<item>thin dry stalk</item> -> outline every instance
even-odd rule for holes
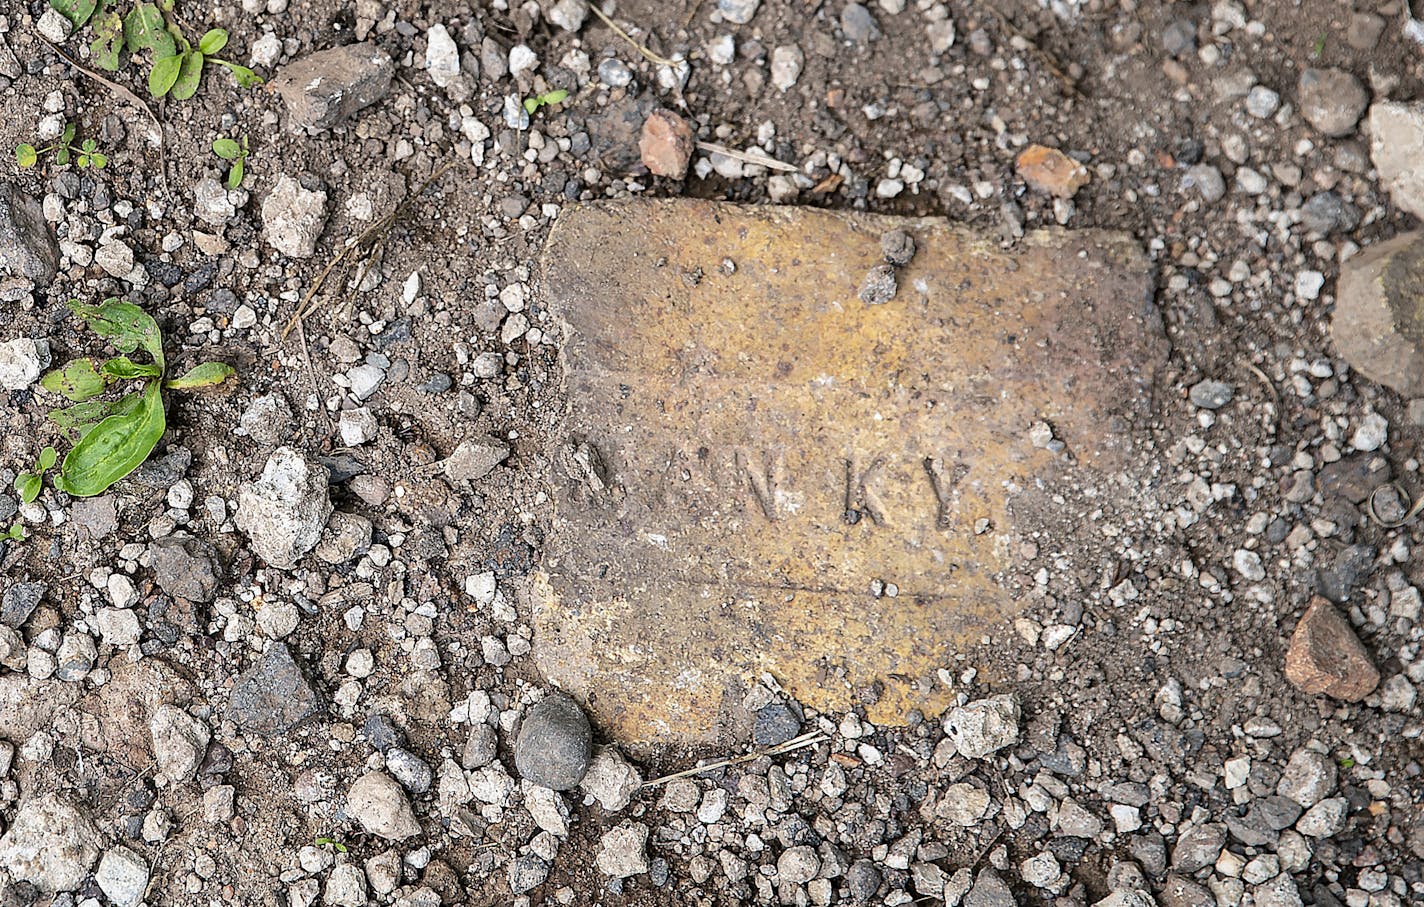
[[[695,767],[645,782],[642,788],[651,788],[680,778],[689,777],[722,768],[753,761],[764,756],[769,757],[778,756],[811,746],[828,739],[828,735],[818,731],[812,731],[778,745],[743,755]]]

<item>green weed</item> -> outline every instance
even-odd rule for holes
[[[231,162],[226,184],[229,189],[236,189],[240,187],[245,173],[245,161],[249,155],[247,136],[243,136],[240,143],[236,140],[230,138],[222,137],[215,140],[212,146],[212,150],[218,157]]]
[[[52,153],[56,164],[61,166],[69,164],[73,160],[81,170],[85,168],[103,169],[108,163],[108,156],[98,149],[98,143],[93,139],[84,139],[77,147],[73,144],[77,130],[75,125],[71,123],[66,125],[60,140],[53,144],[39,148],[27,143],[18,144],[14,150],[18,165],[22,168],[32,167],[38,163],[40,156]]]
[[[524,99],[523,106],[526,112],[531,116],[543,107],[561,103],[567,99],[569,92],[563,89],[557,89],[549,92]]]
[[[54,487],[78,498],[103,493],[146,460],[167,428],[162,389],[185,390],[215,386],[236,374],[231,366],[217,362],[202,363],[179,377],[166,379],[166,365],[159,328],[153,318],[137,306],[112,297],[96,307],[71,300],[70,309],[122,354],[97,363],[91,358],[78,358],[44,375],[41,386],[70,400],[72,405],[50,411],[49,418],[77,442],[63,458]],[[114,384],[138,382],[141,386],[117,399],[98,399]],[[37,497],[42,483],[43,469],[30,480],[27,488]],[[136,362],[128,355],[142,351],[151,362]]]

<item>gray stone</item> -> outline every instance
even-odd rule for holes
[[[875,40],[881,37],[882,33],[874,17],[866,6],[857,2],[850,2],[845,5],[840,15],[840,25],[847,40],[859,44]]]
[[[896,274],[893,266],[886,264],[873,266],[866,274],[858,295],[861,300],[868,305],[879,305],[887,303],[894,299],[898,291]]]
[[[758,10],[761,0],[717,0],[717,10],[726,21],[736,24],[745,24],[749,23]]]
[[[191,780],[196,774],[211,738],[211,732],[205,724],[174,705],[166,704],[158,707],[148,723],[161,784],[176,785]]]
[[[0,343],[0,387],[10,390],[25,390],[38,381],[43,371],[50,363],[50,354],[47,342],[21,337]]]
[[[1383,185],[1389,192],[1396,206],[1424,220],[1424,148],[1424,102],[1401,102],[1379,101],[1370,108],[1371,158]]]
[[[314,254],[317,242],[325,226],[327,218],[327,193],[305,189],[294,177],[283,174],[262,204],[261,215],[266,240],[276,250],[292,258],[308,258]]]
[[[156,540],[150,547],[150,562],[158,586],[168,594],[196,602],[210,602],[213,598],[221,580],[215,548],[191,536],[172,536]]]
[[[427,31],[427,47],[425,57],[425,67],[433,82],[442,89],[447,89],[459,82],[461,73],[459,49],[444,23],[434,23]]]
[[[1350,232],[1359,224],[1361,216],[1358,210],[1333,191],[1323,190],[1310,195],[1301,210],[1301,222],[1310,232],[1327,235],[1340,231]],[[1421,137],[1421,152],[1424,152],[1424,137]]]
[[[326,882],[322,903],[328,907],[366,907],[367,902],[366,879],[360,867],[350,863],[340,863],[333,868]]]
[[[511,889],[514,895],[522,895],[542,884],[547,879],[549,872],[549,864],[535,854],[525,854],[514,859],[509,865],[508,876]]]
[[[1356,77],[1340,69],[1321,69],[1309,68],[1302,72],[1298,82],[1298,104],[1302,117],[1325,136],[1338,137],[1352,133],[1370,101],[1368,92]]]
[[[1208,866],[1214,865],[1226,843],[1227,831],[1224,825],[1216,823],[1208,823],[1193,828],[1182,834],[1172,852],[1172,867],[1181,872],[1190,874]]]
[[[481,437],[462,441],[451,455],[442,463],[445,474],[453,481],[476,481],[486,476],[510,455],[510,448],[502,442],[492,437]]]
[[[236,212],[236,208],[229,199],[226,187],[216,179],[210,177],[198,181],[194,186],[194,212],[198,218],[211,226],[222,227]]]
[[[290,114],[292,127],[317,131],[332,128],[362,109],[383,99],[388,94],[395,67],[390,57],[372,42],[342,46],[312,54],[286,65],[275,75],[270,84],[282,97]]]
[[[45,893],[71,891],[80,886],[99,857],[102,835],[89,816],[76,805],[58,793],[51,793],[21,802],[8,830],[0,840],[0,866],[5,867],[15,882],[28,882]]]
[[[97,651],[93,638],[87,634],[75,632],[65,636],[56,654],[57,663],[55,677],[64,682],[79,682],[87,676],[92,668],[97,657]]]
[[[239,423],[242,429],[255,441],[264,445],[273,446],[288,438],[292,429],[293,415],[290,405],[283,396],[274,393],[257,398],[244,410]]]
[[[1182,875],[1175,873],[1169,873],[1158,895],[1161,907],[1216,907],[1216,901],[1209,889]]]
[[[1304,835],[1320,838],[1331,837],[1344,829],[1349,807],[1347,799],[1341,798],[1328,798],[1317,803],[1305,812],[1296,824],[1296,830]]]
[[[973,887],[964,897],[962,902],[965,907],[1017,907],[1017,903],[1009,887],[993,869],[986,868],[979,871]]]
[[[648,862],[645,849],[649,831],[645,824],[634,822],[625,822],[603,834],[595,861],[599,872],[614,878],[624,878],[648,872]]]
[[[605,811],[616,812],[626,808],[642,785],[642,776],[638,769],[626,760],[616,748],[609,746],[599,746],[578,786],[583,792],[594,797]]]
[[[288,569],[315,547],[333,509],[328,490],[329,474],[325,467],[307,459],[292,448],[282,446],[269,457],[259,480],[240,486],[238,498],[237,526],[248,534],[254,551],[271,566]]]
[[[420,827],[405,793],[397,782],[383,772],[373,771],[365,774],[352,785],[347,797],[347,813],[369,832],[387,840],[403,840],[420,834]]]
[[[753,726],[753,742],[760,747],[776,746],[794,738],[801,733],[802,718],[799,712],[791,706],[782,702],[774,702],[758,710]]]
[[[980,759],[1017,742],[1019,733],[1020,707],[1012,695],[1001,694],[976,701],[950,710],[944,717],[943,726],[959,753],[969,758]]]
[[[1182,181],[1183,190],[1195,189],[1208,204],[1218,201],[1226,194],[1226,183],[1219,169],[1209,164],[1196,164],[1189,168],[1184,175]]]
[[[1157,903],[1148,891],[1141,889],[1126,889],[1113,892],[1103,899],[1095,902],[1094,907],[1157,907]]]
[[[882,875],[874,863],[866,859],[861,859],[853,863],[847,871],[844,888],[853,901],[863,903],[870,901],[877,893],[883,881]]]
[[[1328,755],[1302,748],[1293,753],[1282,773],[1276,788],[1276,793],[1308,809],[1327,797],[1334,790],[1337,779],[1337,769],[1335,763]]]
[[[1199,407],[1213,410],[1219,409],[1229,403],[1234,393],[1234,387],[1229,383],[1208,379],[1204,379],[1191,386],[1189,390],[1189,396],[1193,404]]]
[[[880,242],[883,257],[888,264],[898,267],[905,267],[912,261],[917,249],[913,237],[907,232],[903,230],[890,230],[881,235]]]
[[[588,0],[557,0],[547,14],[548,20],[568,32],[576,32],[580,30],[586,19],[588,12]]]
[[[433,779],[433,772],[427,763],[411,752],[401,747],[390,747],[385,751],[386,767],[392,776],[404,787],[413,794],[423,794],[430,789]]]
[[[37,582],[21,582],[11,585],[0,599],[0,624],[18,629],[25,623],[44,597],[48,588],[46,584]]]
[[[1371,247],[1343,264],[1337,284],[1337,300],[1332,322],[1332,335],[1338,352],[1360,373],[1409,397],[1424,397],[1424,320],[1414,303],[1424,289],[1424,232],[1412,231]]]
[[[95,874],[95,882],[107,898],[117,907],[133,907],[142,900],[149,882],[149,866],[143,858],[125,846],[119,845],[105,852]]]
[[[497,750],[497,735],[493,728],[486,725],[478,725],[472,729],[462,752],[461,765],[465,770],[473,770],[486,766],[495,758]]]
[[[777,881],[803,884],[815,878],[820,869],[820,861],[814,848],[808,845],[801,845],[788,848],[777,858]]]
[[[0,181],[0,276],[13,276],[26,279],[41,289],[48,286],[57,273],[60,261],[60,251],[53,231],[44,217],[42,207],[39,202],[8,181]]]
[[[562,693],[554,693],[532,707],[524,718],[515,745],[516,768],[525,779],[555,790],[571,790],[579,784],[588,770],[592,758],[590,726],[584,712],[572,698]]]
[[[242,732],[268,736],[285,733],[320,714],[322,709],[315,693],[284,643],[273,643],[259,662],[239,677],[233,689],[228,715]]]

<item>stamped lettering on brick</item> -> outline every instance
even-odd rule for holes
[[[545,674],[585,702],[598,720],[628,745],[710,742],[725,733],[747,684],[767,671],[805,704],[832,710],[871,700],[871,719],[895,723],[911,708],[937,713],[949,694],[934,678],[968,642],[1000,632],[1021,605],[1003,580],[1016,550],[1063,482],[1112,488],[1151,412],[1152,382],[1167,354],[1147,260],[1129,237],[1097,231],[1034,232],[1010,249],[947,222],[681,200],[565,208],[545,254],[545,292],[562,329],[569,407],[560,430],[567,440],[553,483],[558,516],[536,604],[536,655]],[[888,305],[867,306],[856,295],[867,270],[880,262],[879,235],[894,227],[910,232],[919,248]],[[1063,450],[1033,445],[1029,427],[1050,424]]]

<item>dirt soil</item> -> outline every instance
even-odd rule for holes
[[[47,589],[0,668],[0,833],[14,826],[24,803],[53,791],[80,805],[98,831],[80,881],[57,895],[0,862],[0,905],[110,903],[92,876],[100,855],[124,844],[148,867],[147,904],[584,904],[901,903],[1182,905],[1387,907],[1424,901],[1424,795],[1419,688],[1424,679],[1415,524],[1388,530],[1365,512],[1368,493],[1391,476],[1418,494],[1421,429],[1399,395],[1359,377],[1334,353],[1328,329],[1341,260],[1412,227],[1371,171],[1366,120],[1331,138],[1301,117],[1298,78],[1307,66],[1352,72],[1375,100],[1424,98],[1424,52],[1404,35],[1401,0],[1266,2],[871,2],[874,37],[840,1],[763,0],[748,24],[725,22],[713,1],[608,5],[625,38],[592,15],[574,32],[553,23],[536,5],[311,1],[177,6],[190,37],[221,25],[238,63],[268,34],[281,46],[263,76],[319,50],[370,39],[395,61],[390,91],[332,131],[296,132],[276,91],[241,88],[213,65],[191,101],[149,100],[136,66],[112,77],[143,97],[163,127],[161,147],[146,139],[147,116],[57,54],[36,29],[44,3],[13,0],[1,37],[20,69],[0,82],[0,147],[31,142],[54,114],[109,153],[104,171],[0,163],[0,175],[42,202],[65,255],[54,282],[0,303],[0,338],[46,339],[55,361],[109,354],[64,304],[123,295],[157,318],[175,369],[213,358],[235,365],[239,377],[212,392],[169,395],[167,431],[149,463],[102,498],[78,501],[53,489],[23,507],[9,488],[45,445],[68,446],[38,385],[0,393],[0,530],[20,521],[29,537],[0,546],[0,591],[39,582]],[[811,746],[638,791],[615,808],[573,792],[564,836],[530,813],[512,755],[520,715],[549,688],[532,662],[529,589],[554,523],[550,488],[565,448],[559,326],[544,308],[538,260],[551,223],[565,205],[633,196],[690,197],[950,218],[1013,245],[1027,229],[1055,225],[1128,231],[1150,254],[1171,355],[1153,390],[1155,417],[1136,440],[1144,464],[1114,500],[1065,500],[1035,562],[1024,616],[945,664],[939,678],[966,702],[1005,692],[1022,706],[1017,742],[981,760],[956,753],[937,714],[892,726],[801,710],[799,730],[824,734]],[[282,569],[267,565],[234,520],[237,501],[281,444],[329,468],[331,502],[370,534]],[[1381,688],[1355,703],[1300,693],[1282,675],[1289,636],[1315,593],[1334,599],[1381,671]],[[384,715],[437,780],[408,786],[421,834],[385,841],[350,816],[345,794],[362,773],[390,765],[368,716]],[[272,737],[243,731],[229,710],[234,688],[280,636],[300,666],[323,714]],[[645,115],[661,106],[687,117],[698,140],[789,162],[789,172],[698,149],[684,181],[649,175],[637,147]],[[284,175],[327,198],[314,254],[296,258],[273,249],[262,207]],[[161,704],[175,703],[212,733],[200,767],[182,784],[159,776],[150,721]],[[220,582],[206,602],[164,590],[153,544],[178,531],[210,545]],[[1069,201],[1025,185],[1014,159],[1031,142],[1064,150],[1092,176]],[[218,224],[198,218],[195,189],[228,169],[209,149],[218,136],[248,137],[247,177]],[[475,481],[448,479],[440,465],[464,441],[495,438],[510,455]],[[748,740],[703,750],[668,747],[637,765],[644,780],[749,749]],[[443,22],[464,57],[463,74],[443,89],[424,67],[429,29]],[[116,647],[97,629],[124,587],[131,579],[142,636]],[[330,264],[351,239],[400,206],[366,268]],[[1307,804],[1281,776],[1314,753],[1330,769],[1327,790]],[[648,835],[635,872],[608,872],[611,832],[632,827]],[[51,677],[62,642],[83,635],[97,650],[75,680]],[[1257,821],[1269,809],[1310,813],[1317,800],[1343,804],[1338,824]],[[1307,201],[1329,190],[1351,211],[1321,231],[1303,223]],[[555,89],[570,95],[512,129],[505,104]],[[485,712],[499,744],[493,762],[469,757],[473,712]],[[1190,830],[1226,827],[1224,842],[1195,864],[1177,844]],[[377,420],[370,440],[347,447],[339,414],[365,406]],[[744,727],[783,697],[771,678],[744,702]],[[793,85],[778,88],[777,48],[795,45],[804,61]],[[1203,407],[1190,390],[1205,378],[1231,385],[1225,406]],[[117,277],[93,256],[117,242],[136,266]],[[368,860],[392,850],[397,882],[382,892]],[[363,361],[384,377],[364,401],[352,396]],[[1279,95],[1265,117],[1247,110],[1253,85]],[[290,335],[283,330],[318,281],[314,309]],[[1200,163],[1224,178],[1225,195],[1202,192]],[[505,70],[518,45],[538,56],[517,77]],[[1376,413],[1388,421],[1383,445],[1359,435]],[[499,594],[478,598],[467,579],[492,574]],[[87,37],[60,46],[87,69]],[[512,866],[546,878],[511,889]],[[655,58],[686,61],[686,85]]]

